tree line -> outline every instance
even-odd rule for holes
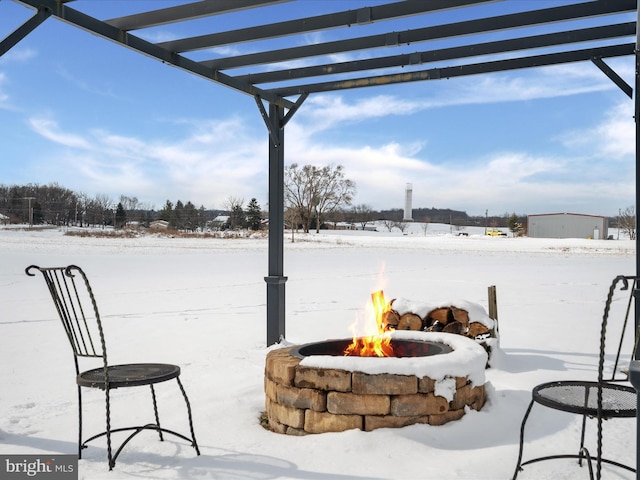
[[[165,220],[171,229],[191,231],[210,229],[243,229],[258,230],[265,227],[268,215],[254,197],[245,205],[244,199],[231,196],[224,202],[222,209],[207,209],[202,205],[197,208],[193,202],[169,201],[159,210],[133,197],[122,195],[116,201],[103,193],[92,197],[84,193],[75,192],[56,183],[44,185],[33,184],[21,185],[0,185],[0,222],[77,226],[107,226],[122,227],[128,224],[148,226],[155,220]],[[376,210],[365,204],[352,205],[357,185],[345,176],[344,168],[340,165],[318,167],[311,165],[300,166],[294,163],[285,168],[285,227],[293,229],[301,229],[306,232],[313,228],[318,231],[341,222],[363,229],[373,220],[382,220],[389,229],[406,227],[403,209]],[[515,232],[521,230],[526,223],[526,215],[507,213],[500,215],[469,216],[465,211],[433,208],[413,208],[412,213],[414,222],[448,224],[455,228],[465,226],[506,227]],[[610,226],[619,228],[635,239],[635,208],[631,206],[620,210],[618,217],[609,217]]]

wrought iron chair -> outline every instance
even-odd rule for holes
[[[180,379],[180,367],[171,364],[147,363],[109,365],[102,325],[96,302],[88,278],[80,268],[74,265],[64,267],[44,268],[33,265],[26,268],[25,273],[30,276],[35,276],[34,271],[39,271],[43,276],[74,353],[74,359],[78,397],[78,457],[81,458],[83,449],[93,440],[106,436],[109,470],[113,469],[118,456],[127,443],[139,433],[145,430],[156,430],[162,442],[164,440],[163,433],[171,434],[189,442],[200,455],[193,427],[192,414],[189,400]],[[155,419],[155,423],[136,426],[117,428],[111,428],[111,409],[110,390],[118,388],[132,387],[150,385]],[[161,427],[158,412],[154,384],[167,381],[175,378],[186,403],[190,433],[190,437]],[[106,430],[83,441],[82,434],[82,387],[97,388],[105,391],[106,409]],[[83,357],[102,359],[101,367],[81,372],[79,358]],[[125,431],[131,432],[113,454],[112,449],[112,434]]]
[[[634,305],[633,300],[637,293],[637,277],[629,276],[618,276],[613,281],[608,291],[601,327],[600,346],[597,381],[555,381],[537,385],[532,392],[532,398],[521,423],[519,454],[513,478],[515,480],[523,466],[536,462],[554,459],[569,458],[577,458],[580,466],[586,458],[590,479],[594,480],[593,457],[585,446],[586,417],[597,418],[597,449],[595,459],[597,480],[601,479],[602,463],[607,463],[633,472],[637,471],[633,467],[602,457],[603,439],[602,423],[606,419],[636,416],[637,393],[634,387],[617,383],[628,381],[628,370],[619,368],[621,353],[625,333],[629,317]],[[531,459],[523,462],[523,452],[525,427],[534,403],[550,408],[583,416],[579,450],[577,454],[559,454]],[[610,310],[618,284],[622,285],[620,290],[629,292],[620,340],[617,346],[617,350],[610,377],[605,378],[605,349],[608,319]],[[636,333],[636,343],[639,338]]]

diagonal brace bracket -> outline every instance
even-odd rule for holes
[[[13,47],[22,40],[30,33],[47,19],[51,15],[51,11],[46,8],[40,8],[37,13],[21,26],[3,40],[0,43],[0,57],[9,51]]]
[[[283,118],[280,125],[274,125],[270,119],[260,96],[255,94],[254,98],[259,110],[269,132],[270,137],[276,146],[278,146],[279,140],[278,141],[279,135],[274,129],[283,128],[297,111],[310,93],[302,93],[295,103]]]
[[[601,57],[592,57],[591,60],[601,71],[619,87],[629,98],[633,98],[633,88],[612,69],[603,61]]]

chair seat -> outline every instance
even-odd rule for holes
[[[128,364],[108,366],[109,386],[110,389],[121,387],[127,387],[153,384],[163,382],[180,376],[180,367],[172,364],[146,363],[138,363],[136,364]],[[97,368],[80,373],[76,379],[77,384],[84,387],[99,388],[104,390],[105,386],[104,368]]]
[[[533,401],[553,409],[596,417],[598,413],[598,389],[602,387],[602,418],[627,417],[636,417],[637,393],[633,387],[618,384],[583,381],[557,381],[540,384],[532,390]]]

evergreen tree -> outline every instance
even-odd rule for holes
[[[198,213],[194,205],[191,201],[188,201],[184,207],[182,218],[183,222],[183,228],[191,231],[195,231],[198,226]]]
[[[115,215],[115,228],[123,228],[126,224],[127,219],[125,210],[122,203],[120,201],[117,206],[116,212]]]
[[[261,209],[256,199],[253,197],[247,206],[246,212],[246,216],[248,228],[255,231],[260,230],[261,226]]]
[[[173,204],[168,200],[167,200],[165,205],[161,211],[159,212],[158,217],[160,219],[169,222],[169,224],[172,224],[174,219]]]
[[[176,203],[174,210],[173,222],[172,225],[174,229],[183,230],[185,227],[185,212],[184,205],[180,199]]]
[[[247,223],[246,216],[241,204],[236,204],[232,209],[229,216],[228,223],[228,228],[232,230],[237,230],[245,228]]]

